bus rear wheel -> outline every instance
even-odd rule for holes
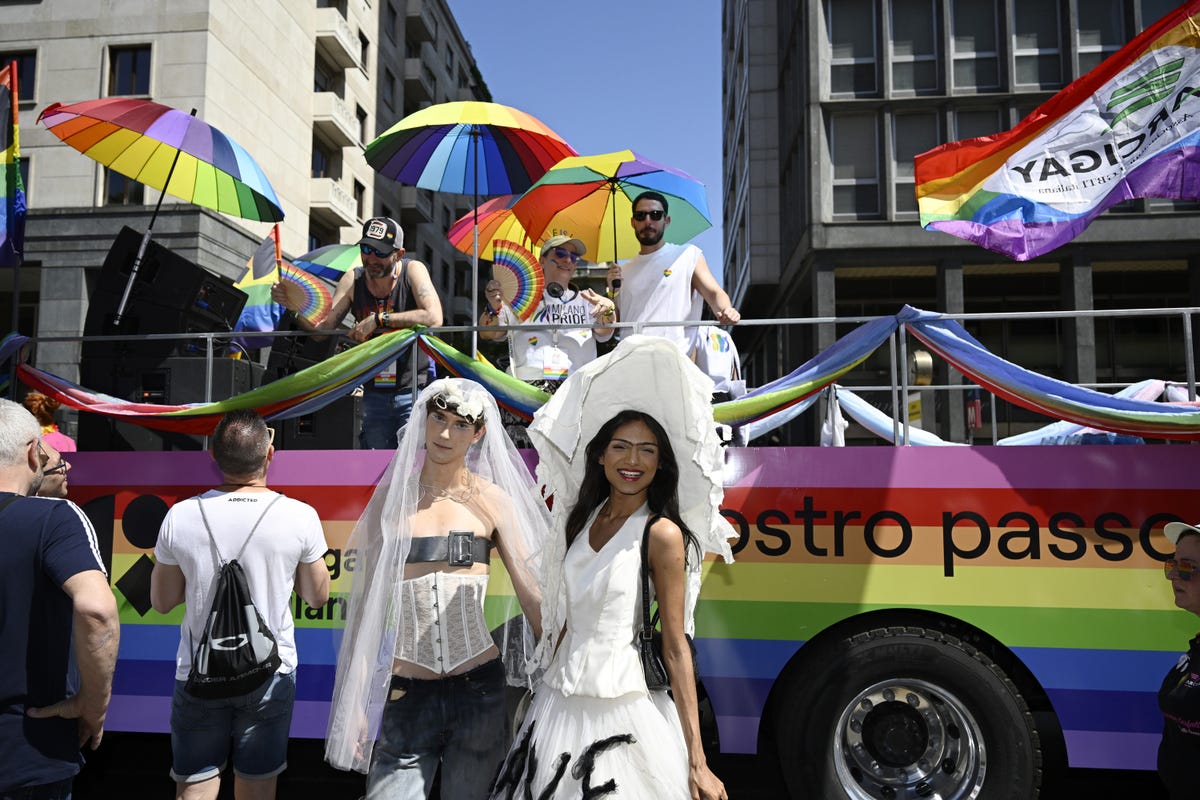
[[[1041,754],[1032,715],[1015,684],[986,655],[958,639],[935,630],[909,627],[874,629],[848,638],[812,645],[818,650],[808,653],[802,668],[788,676],[774,730],[783,774],[792,798],[822,797],[831,800],[904,800],[920,798],[999,800],[1027,800],[1038,796],[1041,773]]]

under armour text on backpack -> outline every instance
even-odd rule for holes
[[[236,557],[226,562],[221,555],[199,499],[201,515],[221,567],[215,577],[211,603],[200,640],[194,651],[186,689],[192,696],[209,699],[234,697],[254,691],[269,680],[281,664],[276,640],[254,604],[244,572],[238,560],[267,512],[280,495],[276,495],[263,511]]]

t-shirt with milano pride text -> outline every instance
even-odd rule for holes
[[[556,347],[565,357],[568,375],[597,356],[596,341],[608,341],[612,333],[597,337],[590,328],[570,327],[591,325],[596,321],[590,314],[593,307],[573,286],[557,299],[545,293],[538,308],[528,321],[522,322],[507,304],[501,307],[498,324],[509,326],[528,325],[560,325],[565,327],[557,331],[546,330],[510,331],[510,348],[511,370],[515,377],[528,381],[565,377],[547,373],[546,366],[553,368],[556,364],[552,352]]]

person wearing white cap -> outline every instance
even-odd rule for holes
[[[589,289],[580,289],[571,282],[581,256],[586,255],[586,247],[581,240],[565,235],[548,238],[541,247],[539,265],[545,278],[545,288],[540,304],[527,321],[522,321],[511,307],[502,299],[500,284],[492,280],[485,288],[489,309],[483,313],[479,324],[486,326],[540,326],[557,325],[554,329],[540,328],[516,331],[480,331],[480,337],[491,340],[509,339],[511,374],[552,393],[563,379],[597,356],[596,343],[608,341],[614,332],[611,327],[589,327],[615,322],[615,302]]]
[[[1188,651],[1182,655],[1165,677],[1158,694],[1159,707],[1164,719],[1163,734],[1158,753],[1158,772],[1172,800],[1198,797],[1195,765],[1200,762],[1200,633],[1190,641]],[[1196,576],[1200,567],[1200,526],[1172,521],[1163,528],[1167,538],[1176,548],[1175,553],[1164,562],[1164,571],[1172,586],[1176,606],[1200,617],[1200,579]]]

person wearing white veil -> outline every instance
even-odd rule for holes
[[[503,431],[495,401],[478,383],[443,378],[422,390],[395,454],[346,545],[358,555],[339,655],[326,742],[326,760],[337,768],[368,772],[367,798],[427,798],[438,766],[442,764],[441,797],[447,800],[477,800],[485,795],[510,738],[505,685],[528,685],[527,669],[540,628],[539,557],[548,535],[548,511],[523,460]],[[488,616],[503,623],[490,635],[483,608],[492,547],[499,551],[513,592],[488,597]]]
[[[702,553],[711,552],[733,561],[727,539],[733,531],[718,511],[723,494],[723,453],[711,411],[712,382],[669,341],[658,337],[629,336],[612,351],[574,373],[535,416],[529,430],[539,454],[538,478],[554,498],[554,531],[543,557],[543,634],[538,653],[545,669],[529,710],[493,786],[492,800],[564,800],[585,797],[727,800],[724,786],[708,767],[700,738],[694,668],[685,633],[693,633]],[[643,536],[648,537],[647,564],[662,621],[663,657],[672,693],[648,690],[635,642],[642,628],[640,574]]]

